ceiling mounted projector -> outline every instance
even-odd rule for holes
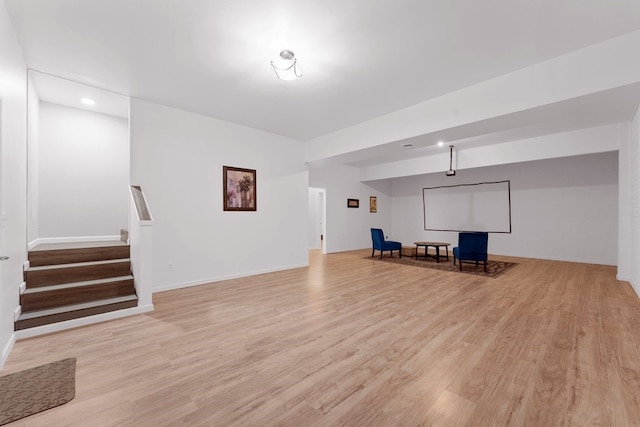
[[[446,176],[454,176],[456,175],[456,171],[452,169],[453,150],[454,146],[452,145],[449,146],[450,150],[450,162],[449,169],[450,170],[446,171]]]

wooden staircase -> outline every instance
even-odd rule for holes
[[[24,272],[26,289],[20,296],[22,313],[15,323],[15,330],[20,330],[113,311],[138,306],[129,259],[130,250],[128,244],[115,245],[72,248],[40,249],[30,251],[28,256],[30,267]]]

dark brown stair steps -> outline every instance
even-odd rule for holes
[[[21,314],[15,324],[15,330],[21,330],[44,325],[100,314],[133,307],[137,307],[137,297],[134,295],[127,295],[118,297],[98,300],[80,304],[68,305],[49,309],[32,311]]]
[[[29,252],[29,266],[24,273],[26,287],[20,296],[21,309],[22,313],[15,323],[15,330],[21,330],[129,308],[136,307],[138,302],[135,292],[134,279],[131,274],[130,251],[129,245],[118,242],[84,242],[80,243],[45,244],[37,247]]]
[[[130,249],[128,245],[116,245],[93,247],[83,247],[62,249],[44,250],[29,250],[28,259],[31,267],[76,263],[129,258]]]
[[[25,273],[25,280],[28,288],[40,287],[68,283],[102,279],[112,277],[130,276],[130,260],[128,259],[121,259],[102,261],[85,262],[68,264],[32,267],[28,268]]]
[[[135,294],[133,275],[126,276],[48,286],[31,288],[27,288],[24,293],[20,296],[21,307],[23,312],[46,309],[53,307],[83,303],[101,299],[130,295]]]

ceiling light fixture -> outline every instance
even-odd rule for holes
[[[95,101],[93,99],[84,97],[86,98],[81,98],[81,101],[84,105],[91,106],[95,105]]]
[[[438,141],[437,145],[440,147],[442,147],[444,144],[444,142],[442,141]]]
[[[454,176],[456,175],[456,171],[452,169],[453,151],[454,146],[452,145],[449,146],[450,150],[450,164],[449,169],[450,170],[446,171],[446,176]]]
[[[289,50],[284,50],[280,52],[280,59],[275,61],[271,61],[271,65],[277,77],[282,80],[294,80],[302,76],[302,68],[293,52]]]

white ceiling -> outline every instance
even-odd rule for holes
[[[82,84],[50,75],[31,70],[29,70],[29,84],[33,84],[35,88],[40,101],[63,105],[69,107],[129,119],[129,97],[104,90],[88,85]],[[82,98],[88,98],[94,101],[95,105],[86,105],[82,103]]]
[[[627,0],[257,0],[5,0],[29,68],[128,95],[303,140],[311,139],[551,58],[640,28],[640,1]],[[278,81],[268,63],[284,48],[293,50],[304,67],[304,77],[292,82]],[[357,164],[370,162],[361,158],[353,160]]]
[[[393,141],[363,150],[355,151],[335,157],[338,162],[358,167],[367,166],[425,156],[448,151],[448,144],[454,144],[457,150],[466,149],[537,137],[545,135],[599,126],[631,120],[640,100],[640,83],[637,83],[572,99],[476,122],[402,140]],[[438,141],[447,141],[442,148],[438,145]]]

